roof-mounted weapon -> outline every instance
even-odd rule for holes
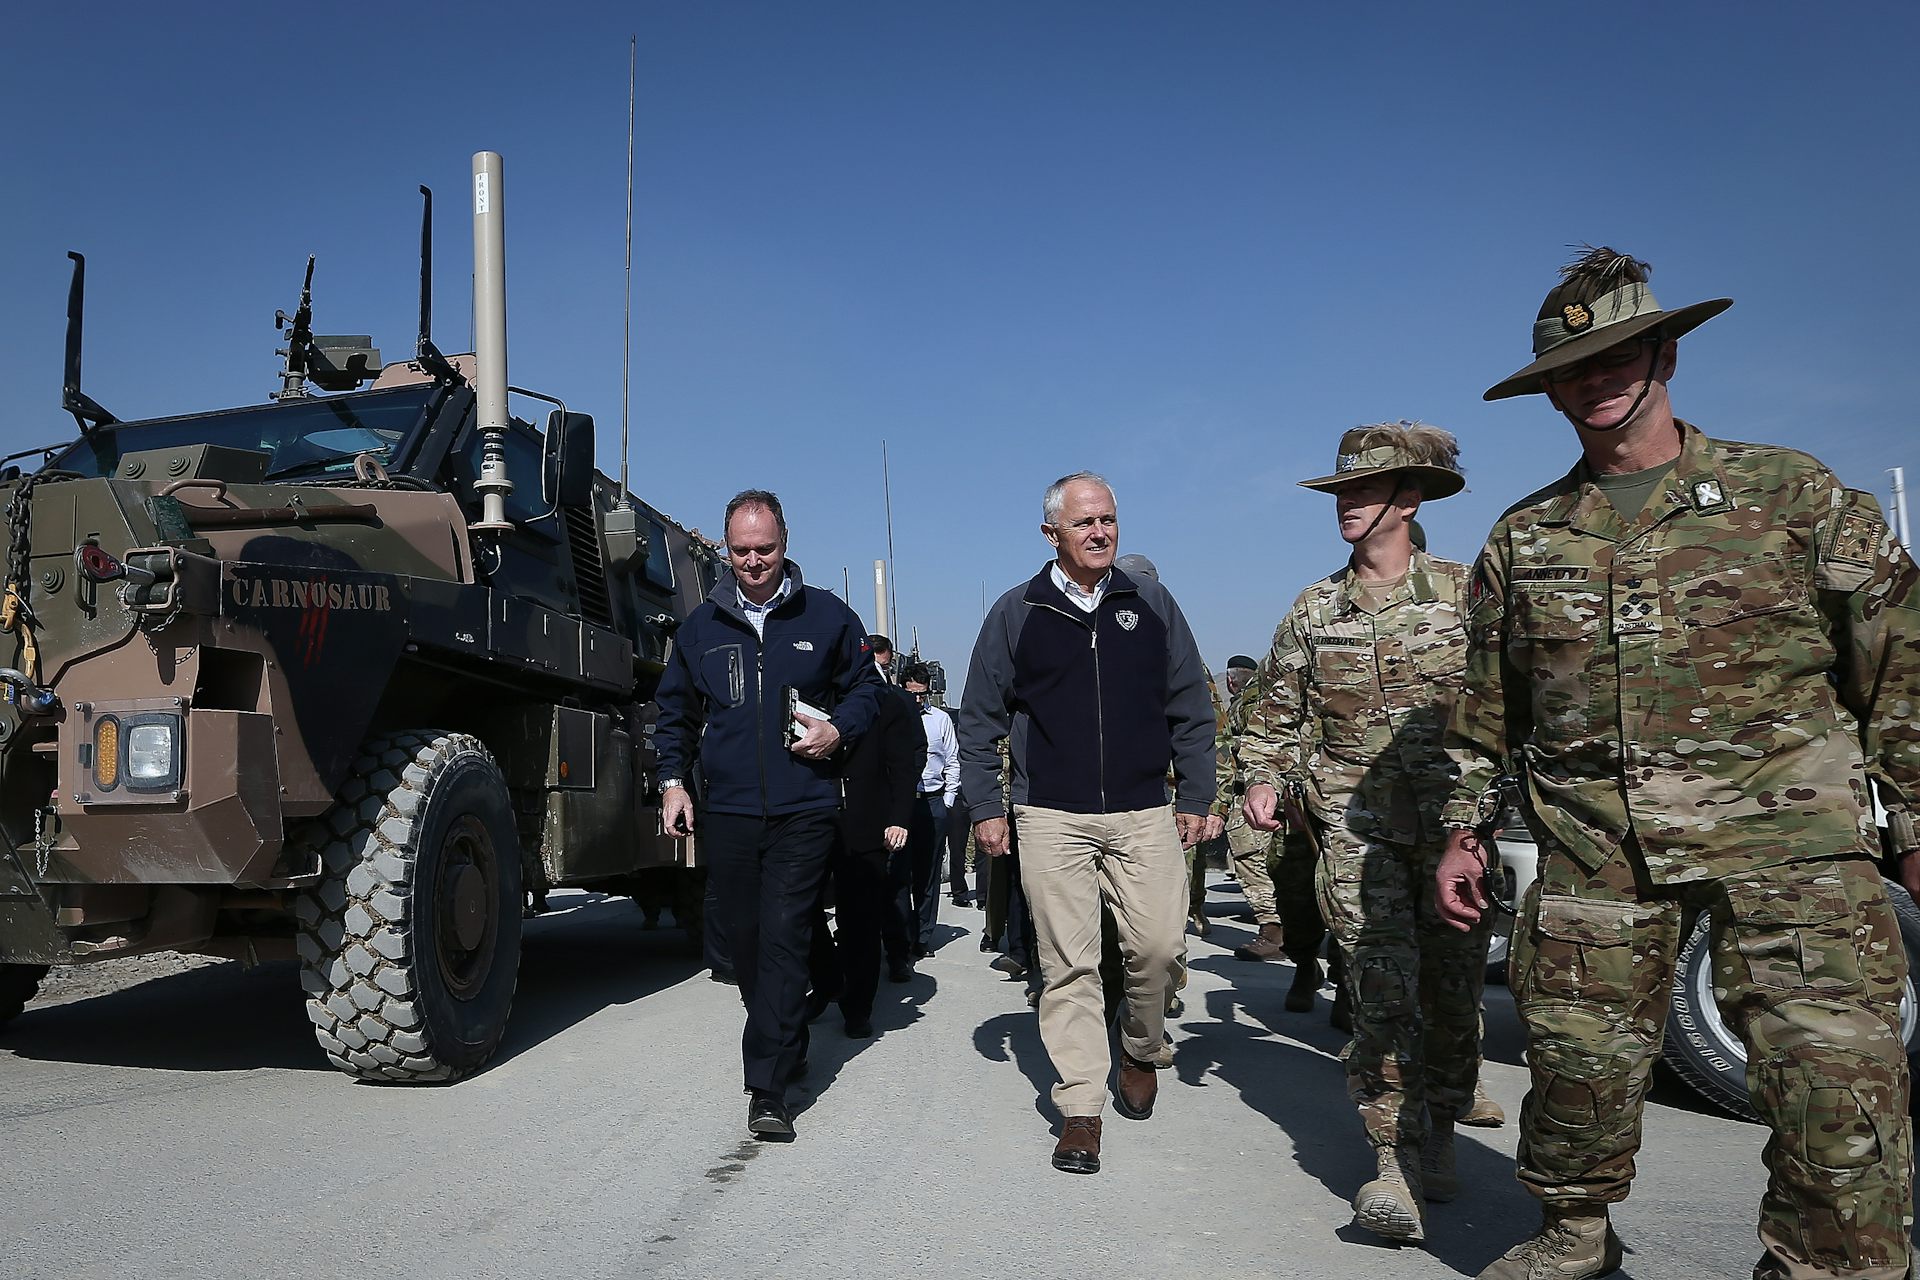
[[[288,330],[287,346],[275,353],[286,358],[282,373],[283,388],[269,397],[277,401],[307,397],[306,383],[310,380],[325,391],[352,391],[377,376],[381,368],[380,354],[369,335],[315,335],[312,330],[311,283],[316,258],[309,256],[297,311],[290,317],[282,310],[275,310],[275,330]]]

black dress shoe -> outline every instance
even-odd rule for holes
[[[716,968],[710,972],[709,977],[714,982],[738,986],[738,980],[735,972],[731,968],[723,969]]]
[[[912,962],[900,962],[889,965],[888,978],[891,983],[908,983],[914,976],[914,968]]]
[[[808,995],[804,1013],[806,1022],[810,1023],[819,1019],[827,1010],[838,996],[838,992],[813,989]]]
[[[934,954],[933,949],[924,944],[916,944],[913,950],[913,956],[916,960],[929,958]]]
[[[870,1038],[875,1034],[870,1018],[848,1019],[845,1025],[845,1032],[848,1037],[858,1039]]]
[[[767,1141],[790,1142],[795,1136],[792,1114],[782,1098],[772,1092],[755,1090],[751,1094],[748,1111],[748,1129],[753,1136]]]

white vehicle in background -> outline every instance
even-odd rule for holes
[[[1671,987],[1669,1013],[1662,1058],[1680,1079],[1716,1107],[1743,1119],[1758,1120],[1747,1093],[1745,1048],[1724,1020],[1714,998],[1709,940],[1710,920],[1703,914],[1687,921]],[[1920,908],[1900,884],[1882,879],[1896,913],[1908,957],[1909,977],[1900,1007],[1901,1029],[1911,1063],[1920,1052],[1920,1003],[1916,1003],[1914,974],[1920,971]],[[1536,877],[1538,850],[1528,830],[1516,820],[1495,839],[1508,888],[1504,899],[1518,908]],[[1506,983],[1514,917],[1501,910],[1489,952],[1488,981]]]

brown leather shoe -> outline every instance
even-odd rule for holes
[[[1277,923],[1261,924],[1257,935],[1247,943],[1235,949],[1233,953],[1236,959],[1248,961],[1275,961],[1284,955],[1284,938],[1282,926]]]
[[[1122,1050],[1115,1093],[1117,1111],[1126,1118],[1140,1120],[1150,1117],[1157,1097],[1157,1068],[1133,1057]]]
[[[1101,1118],[1097,1116],[1076,1116],[1064,1118],[1060,1136],[1051,1158],[1053,1167],[1066,1172],[1087,1174],[1098,1173],[1100,1166]]]

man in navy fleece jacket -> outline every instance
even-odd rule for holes
[[[1119,536],[1112,488],[1096,474],[1078,473],[1055,482],[1044,494],[1042,529],[1057,557],[1028,582],[1004,594],[988,614],[974,648],[959,723],[962,797],[975,823],[976,846],[993,857],[1007,852],[1010,833],[999,780],[998,739],[1009,739],[1013,820],[1019,831],[1022,883],[1033,913],[1045,983],[1039,1002],[1040,1035],[1061,1078],[1051,1097],[1064,1122],[1051,1162],[1065,1172],[1096,1173],[1110,1060],[1100,970],[1102,901],[1119,926],[1127,995],[1115,1105],[1127,1118],[1147,1119],[1157,1095],[1156,1070],[1172,1062],[1164,1028],[1166,992],[1188,914],[1184,848],[1201,837],[1215,790],[1214,713],[1203,664],[1188,624],[1164,586],[1112,567]],[[1172,804],[1166,795],[1169,765],[1178,784]]]
[[[694,805],[684,785],[697,746],[705,786],[699,818],[699,848],[709,870],[748,1015],[742,1041],[750,1133],[783,1142],[795,1136],[786,1085],[806,1069],[805,1009],[812,916],[836,837],[842,795],[835,753],[873,724],[885,687],[867,651],[865,626],[833,593],[804,585],[798,567],[786,559],[787,530],[779,499],[767,490],[746,490],[728,504],[725,526],[729,571],[679,628],[659,689],[655,736],[665,825],[677,835],[695,831]],[[798,717],[804,733],[793,737],[787,690],[827,718]]]

